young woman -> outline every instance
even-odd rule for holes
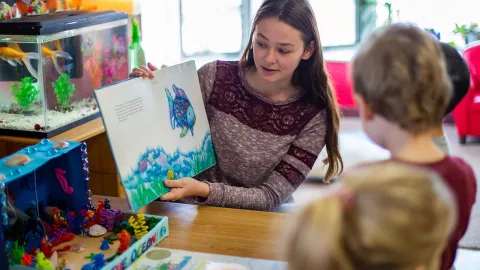
[[[166,180],[165,185],[173,189],[160,199],[234,208],[273,211],[288,200],[310,171],[323,147],[327,148],[328,158],[324,161],[328,166],[325,181],[344,169],[338,148],[339,110],[335,94],[325,69],[320,40],[314,14],[307,0],[267,0],[262,5],[255,16],[249,42],[240,60],[233,62],[216,61],[203,66],[198,71],[201,88],[211,129],[213,143],[217,157],[217,165],[192,179],[186,178],[170,181]],[[153,78],[153,71],[158,69],[149,63],[147,67],[134,68],[129,76],[136,77]]]

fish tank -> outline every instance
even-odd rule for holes
[[[127,26],[128,22],[128,14],[114,11],[94,12],[75,10],[29,16],[0,22],[0,135],[39,138],[50,138],[96,118],[100,115],[94,96],[94,89],[126,79],[129,71]]]

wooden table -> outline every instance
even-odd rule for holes
[[[124,192],[119,180],[117,171],[105,131],[103,123],[101,118],[97,118],[51,138],[48,140],[55,141],[59,141],[66,140],[80,142],[86,142],[89,160],[90,177],[89,186],[93,193],[99,195],[120,197],[124,197]],[[6,136],[0,136],[0,158],[6,156],[10,155],[28,146],[38,143],[41,139],[33,138]]]
[[[169,236],[159,243],[158,247],[235,256],[272,260],[282,260],[280,248],[285,222],[289,214],[235,209],[164,202],[153,202],[138,211],[140,213],[145,213],[168,217],[170,231]],[[125,199],[110,197],[112,209],[120,209],[127,210],[128,206]],[[93,196],[92,201],[103,200],[102,196]]]

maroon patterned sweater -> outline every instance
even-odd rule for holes
[[[216,61],[205,65],[199,69],[198,74],[207,114],[211,128],[212,139],[218,164],[194,178],[209,184],[210,193],[207,199],[194,197],[183,198],[182,202],[233,208],[273,211],[290,199],[293,192],[302,183],[312,167],[323,147],[327,126],[325,109],[313,105],[303,93],[296,98],[280,102],[273,102],[264,98],[248,85],[243,69],[238,62],[228,62]]]

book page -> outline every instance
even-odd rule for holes
[[[161,126],[157,124],[159,120],[156,104],[152,96],[152,82],[149,80],[138,78],[113,85],[95,92],[110,144],[120,176],[122,179],[128,176],[132,169],[132,165],[136,163],[138,158],[134,153],[139,153],[144,152],[147,146],[158,144],[158,136],[162,131]]]
[[[95,94],[113,154],[128,201],[133,210],[137,210],[170,190],[162,182],[168,178],[173,180],[185,177],[193,177],[217,163],[213,148],[209,124],[202,96],[196,68],[194,62],[190,61],[182,64],[155,71],[155,79],[149,79],[136,78],[128,80],[96,90]]]

